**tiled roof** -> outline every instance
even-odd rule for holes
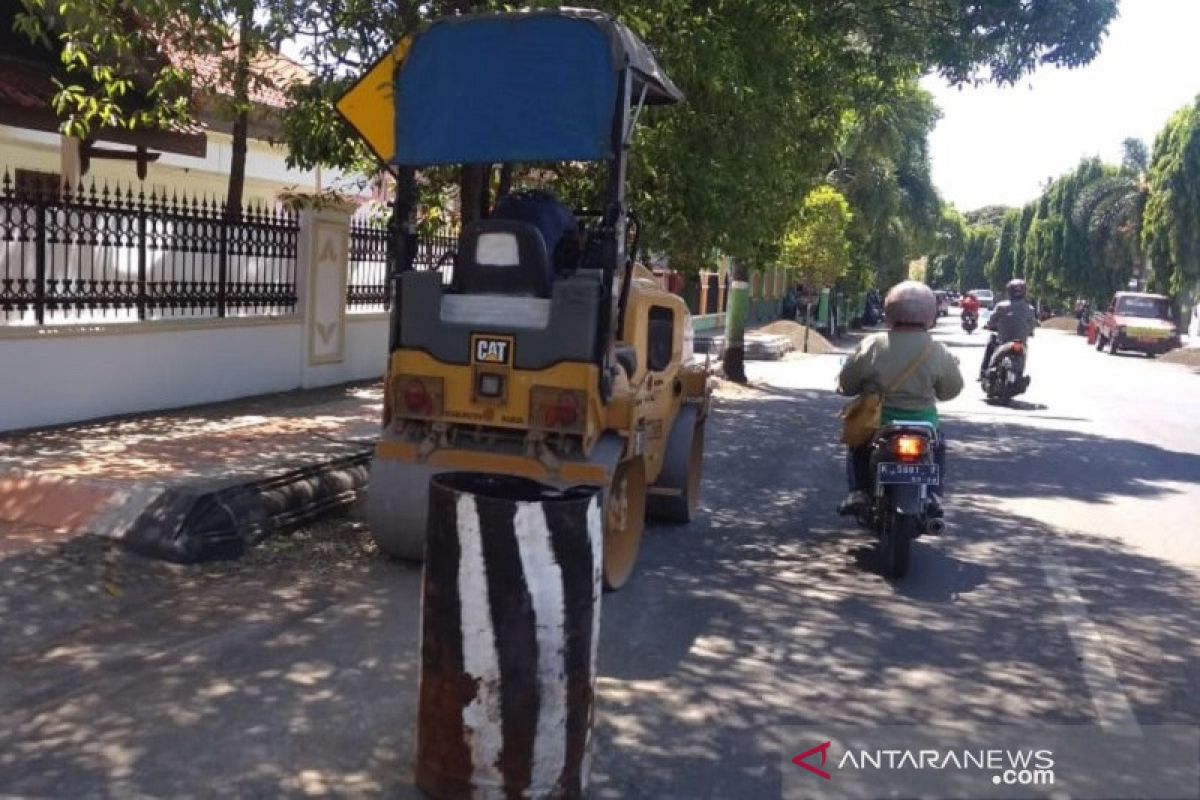
[[[250,101],[256,104],[281,109],[287,106],[287,89],[298,83],[307,83],[312,77],[303,67],[280,53],[261,53],[251,61],[252,80],[250,88]],[[194,87],[227,96],[233,94],[227,75],[222,75],[222,59],[227,58],[232,59],[236,41],[226,51],[226,55],[189,53],[185,50],[167,46],[163,48],[174,65],[191,75]]]
[[[36,110],[46,109],[56,92],[56,88],[50,76],[43,70],[18,62],[7,62],[0,59],[0,105]]]

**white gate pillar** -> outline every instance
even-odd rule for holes
[[[298,306],[303,316],[303,337],[301,376],[301,387],[306,388],[342,383],[349,379],[346,369],[346,299],[349,259],[351,206],[341,204],[316,206],[310,203],[300,210],[296,277]]]

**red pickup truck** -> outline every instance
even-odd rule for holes
[[[1164,353],[1180,345],[1180,337],[1172,315],[1169,298],[1161,295],[1130,292],[1117,292],[1105,313],[1096,315],[1097,334],[1096,345],[1098,351],[1107,347],[1110,353],[1115,354],[1122,350],[1133,350],[1142,352],[1151,357]]]

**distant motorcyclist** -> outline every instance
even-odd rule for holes
[[[1082,298],[1077,301],[1075,308],[1075,316],[1077,320],[1076,334],[1080,335],[1084,335],[1091,316],[1090,301]]]
[[[978,318],[980,303],[978,299],[974,294],[969,292],[961,301],[961,313],[963,316],[972,315]]]
[[[1006,287],[1009,299],[996,305],[985,327],[997,334],[989,340],[980,368],[980,381],[984,379],[996,350],[1000,345],[1015,342],[1025,343],[1039,324],[1035,310],[1027,299],[1027,283],[1021,279],[1012,279]]]
[[[873,288],[868,291],[864,301],[864,307],[862,319],[864,325],[869,326],[874,326],[879,322],[882,312],[882,302],[879,296],[878,291]]]
[[[891,330],[867,335],[844,363],[838,379],[838,393],[847,396],[855,396],[867,391],[884,392],[882,421],[885,425],[898,420],[939,423],[936,402],[954,399],[963,389],[963,379],[956,359],[944,345],[933,340],[928,331],[937,322],[937,302],[932,290],[922,282],[904,281],[889,290],[883,305],[884,316]],[[870,503],[864,488],[869,485],[870,444],[847,449],[847,475],[850,492],[840,509],[843,514]],[[945,439],[939,436],[935,457],[944,481]],[[940,508],[942,485],[931,492],[934,508]],[[915,365],[905,381],[889,392],[886,388]]]

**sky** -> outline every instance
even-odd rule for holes
[[[934,75],[921,82],[933,94],[944,114],[930,137],[933,178],[943,198],[963,211],[993,204],[1020,206],[1038,196],[1045,181],[1071,170],[1082,158],[1097,155],[1113,164],[1120,161],[1122,140],[1133,135],[1152,148],[1154,137],[1175,110],[1191,103],[1200,92],[1200,0],[1121,0],[1119,18],[1112,23],[1098,58],[1085,67],[1073,70],[1041,68],[1015,87],[952,88]]]

